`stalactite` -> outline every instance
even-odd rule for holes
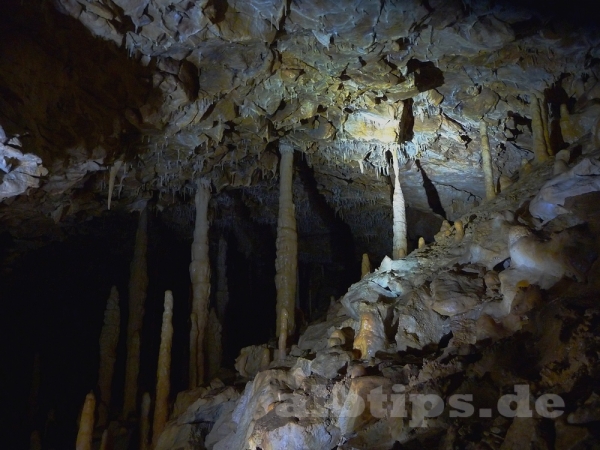
[[[194,231],[194,238],[191,251],[192,255],[189,269],[193,291],[192,312],[195,316],[196,324],[196,336],[190,333],[190,366],[195,360],[195,379],[190,378],[190,388],[202,385],[205,380],[204,340],[208,317],[208,310],[210,291],[210,269],[208,235],[209,228],[208,215],[208,205],[210,198],[210,180],[198,180],[195,198],[196,214],[196,219]],[[189,375],[193,375],[191,367]],[[191,353],[195,348],[195,355]]]
[[[114,187],[116,176],[121,167],[123,163],[123,159],[117,159],[114,163],[110,170],[109,176],[108,199],[108,210],[112,209],[111,208],[111,204]]]
[[[279,339],[279,357],[285,356],[287,336],[294,331],[294,318],[295,296],[297,284],[297,237],[295,213],[292,190],[293,178],[293,146],[287,142],[280,142],[280,151],[281,155],[280,166],[280,187],[278,221],[276,247],[276,274],[275,279],[277,294],[277,321],[276,328]]]
[[[481,152],[482,152],[482,168],[483,168],[486,198],[489,200],[495,198],[496,195],[494,187],[492,161],[489,140],[487,126],[485,121],[481,119],[480,126]]]
[[[104,322],[100,336],[100,360],[98,384],[100,395],[100,401],[98,407],[98,426],[103,427],[107,424],[111,398],[111,389],[120,328],[120,320],[119,295],[116,287],[113,286],[110,293],[104,315]]]
[[[532,132],[533,136],[533,152],[535,156],[535,163],[541,163],[547,161],[548,157],[548,154],[544,132],[543,122],[541,114],[539,99],[533,94],[531,101]]]
[[[151,399],[149,393],[145,392],[142,397],[141,410],[140,425],[139,446],[139,450],[149,450],[150,422],[149,416],[150,416]]]
[[[207,360],[207,372],[208,376],[207,381],[212,380],[218,373],[221,367],[222,357],[222,326],[217,316],[215,308],[211,308],[209,314],[207,328],[206,344]]]
[[[144,208],[140,215],[136,236],[134,254],[130,269],[129,296],[129,315],[127,333],[127,355],[125,381],[124,404],[123,413],[125,418],[136,411],[137,385],[139,371],[140,349],[140,340],[148,281],[146,252],[147,254],[147,208]]]
[[[361,271],[361,278],[363,278],[371,272],[371,265],[368,254],[364,253],[362,256]]]
[[[398,158],[396,149],[391,149],[394,172],[393,212],[393,259],[395,260],[403,258],[407,255],[407,242],[406,219],[405,202],[399,179],[399,169]]]
[[[550,127],[549,123],[550,121],[548,105],[544,98],[539,99],[540,105],[540,109],[542,120],[544,139],[546,145],[547,153],[552,156],[554,152],[551,145],[550,134]]]
[[[95,398],[93,392],[89,392],[86,396],[81,415],[79,427],[76,442],[76,450],[91,450],[92,444],[92,435],[94,426]]]
[[[222,237],[220,237],[219,241],[217,261],[217,288],[216,299],[217,315],[222,324],[225,317],[227,306],[229,299],[227,273],[227,241]]]
[[[156,395],[155,402],[153,426],[152,430],[153,434],[152,444],[156,446],[159,437],[163,430],[167,420],[168,414],[168,400],[170,389],[171,346],[172,348],[173,330],[172,322],[173,310],[173,296],[172,291],[168,290],[165,293],[160,345],[157,369]]]
[[[418,249],[422,249],[425,248],[426,244],[425,241],[423,237],[420,237],[418,241]]]

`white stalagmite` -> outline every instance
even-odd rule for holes
[[[418,244],[418,249],[422,249],[425,248],[426,244],[424,239],[423,237],[419,237]]]
[[[156,446],[159,437],[164,429],[168,415],[168,399],[170,391],[170,379],[171,353],[173,334],[172,318],[173,314],[173,296],[172,291],[168,290],[165,293],[160,345],[157,369],[156,396],[155,402],[153,426],[152,430],[153,434],[153,446]]]
[[[141,333],[148,282],[147,267],[147,208],[144,208],[140,215],[136,236],[134,254],[130,269],[129,296],[129,315],[127,333],[127,355],[125,379],[124,405],[123,414],[125,418],[136,411],[136,406],[140,357]]]
[[[276,274],[275,279],[277,294],[276,316],[277,320],[276,329],[279,340],[279,357],[285,356],[286,341],[289,334],[293,333],[295,324],[294,313],[297,282],[297,234],[295,214],[295,207],[293,203],[293,147],[289,142],[281,141],[279,147],[281,156],[280,165],[280,187],[278,221],[276,245]]]
[[[208,311],[210,291],[210,269],[208,235],[209,228],[208,215],[208,206],[210,198],[210,180],[197,180],[197,191],[195,196],[196,218],[193,241],[191,251],[192,255],[189,269],[193,292],[192,311],[191,319],[196,322],[192,324],[190,336],[190,389],[203,384],[205,380],[204,341],[208,318]]]
[[[541,163],[548,160],[548,153],[545,135],[544,128],[539,99],[534,95],[532,95],[531,100],[532,134],[533,134],[533,152],[535,156],[535,163]]]
[[[76,450],[91,450],[92,446],[92,437],[94,426],[95,398],[93,392],[89,392],[86,396],[82,411],[76,442]]]
[[[489,140],[487,126],[485,121],[481,119],[480,126],[481,152],[482,154],[482,166],[484,175],[484,179],[486,195],[486,199],[490,199],[495,198],[496,194],[494,187],[492,161]]]
[[[140,425],[140,433],[139,440],[140,438],[139,449],[142,450],[149,450],[150,421],[149,416],[150,415],[151,399],[149,393],[145,392],[142,398],[141,410]]]
[[[361,269],[361,278],[363,278],[371,272],[371,265],[368,254],[364,253],[362,256]]]
[[[116,176],[121,167],[124,161],[120,158],[120,159],[116,160],[110,170],[109,176],[108,197],[108,210],[112,209],[111,208],[111,204],[114,187]]]
[[[113,286],[110,293],[104,315],[104,322],[100,336],[100,360],[98,384],[100,395],[100,401],[98,407],[98,426],[102,428],[107,424],[111,398],[111,391],[113,375],[120,330],[120,320],[119,295],[116,286]]]
[[[399,179],[399,169],[398,158],[396,149],[391,149],[394,174],[394,188],[392,204],[393,208],[393,259],[396,260],[403,258],[407,255],[407,240],[406,219],[405,202]]]
[[[221,368],[222,356],[222,327],[214,308],[211,308],[209,314],[206,337],[206,346],[207,356],[206,360],[207,364],[207,374],[208,376],[207,381],[212,380],[217,374]]]

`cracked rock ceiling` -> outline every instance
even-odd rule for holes
[[[276,225],[278,141],[283,138],[292,141],[297,151],[294,190],[300,236],[315,238],[326,233],[333,216],[349,225],[358,253],[369,252],[378,258],[391,253],[391,212],[390,149],[400,152],[400,177],[408,208],[408,224],[413,244],[420,235],[433,236],[443,216],[452,221],[465,214],[485,196],[481,166],[479,121],[487,121],[496,178],[514,177],[523,160],[533,158],[530,103],[535,96],[544,99],[551,127],[559,118],[560,104],[566,104],[572,121],[582,130],[591,130],[598,116],[600,39],[597,29],[550,8],[528,8],[502,1],[242,0],[58,0],[15,3],[2,11],[0,54],[0,225],[17,238],[60,235],[60,229],[106,212],[109,168],[119,159],[124,161],[117,175],[113,210],[139,210],[147,199],[154,197],[163,217],[184,233],[189,232],[194,213],[190,200],[198,177],[210,177],[214,187],[214,222],[225,227],[234,226],[236,208],[246,208],[249,221]],[[554,138],[555,150],[564,145],[562,137]]]

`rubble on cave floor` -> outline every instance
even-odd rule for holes
[[[511,449],[519,447],[546,449],[574,449],[597,448],[600,438],[598,431],[600,371],[600,306],[597,301],[600,247],[597,238],[600,227],[600,216],[590,207],[599,195],[594,189],[579,189],[591,180],[577,178],[578,162],[567,177],[574,194],[562,202],[563,213],[543,222],[532,215],[528,204],[534,199],[538,205],[545,188],[554,184],[551,164],[540,165],[505,192],[463,217],[464,235],[457,237],[453,227],[443,227],[434,243],[399,260],[384,259],[379,268],[354,284],[340,300],[333,302],[326,317],[305,329],[285,360],[273,361],[267,370],[260,370],[265,346],[243,351],[244,378],[239,377],[238,390],[217,382],[188,399],[185,408],[179,402],[157,449],[181,448],[236,449],[363,449],[422,448]],[[583,161],[596,162],[598,154],[587,154]]]

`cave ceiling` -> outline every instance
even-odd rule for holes
[[[58,0],[54,2],[19,2],[11,14],[2,14],[0,57],[0,225],[17,237],[57,234],[60,228],[106,212],[110,168],[121,160],[111,207],[115,210],[139,210],[152,197],[163,216],[184,231],[193,222],[192,198],[197,178],[210,178],[213,186],[214,224],[233,228],[241,207],[248,221],[274,226],[277,219],[279,140],[289,140],[297,150],[294,191],[300,235],[316,237],[326,232],[332,215],[348,224],[360,249],[381,254],[391,251],[391,215],[390,150],[399,152],[400,178],[409,211],[409,223],[457,219],[483,200],[485,192],[481,167],[479,125],[483,119],[488,125],[496,179],[515,177],[522,161],[533,158],[530,101],[542,98],[549,118],[557,118],[561,104],[566,104],[576,125],[588,130],[598,113],[594,105],[600,97],[599,70],[600,36],[594,27],[556,17],[550,9],[523,8],[507,2],[476,1],[264,0]]]

